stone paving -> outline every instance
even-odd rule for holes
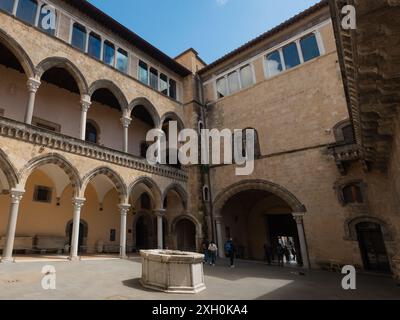
[[[205,279],[208,290],[196,295],[169,295],[151,291],[142,288],[138,282],[141,275],[141,259],[136,257],[127,260],[103,258],[88,258],[79,262],[70,262],[58,259],[52,259],[30,262],[25,259],[13,264],[0,264],[0,299],[16,299],[51,300],[55,299],[100,300],[166,300],[193,299],[202,300],[206,299],[215,300],[247,300],[260,299],[265,300],[288,299],[383,299],[387,300],[400,299],[400,287],[395,284],[391,277],[376,275],[361,274],[357,276],[357,291],[344,291],[341,287],[342,275],[323,271],[314,270],[306,271],[304,275],[299,275],[299,271],[303,270],[290,267],[281,268],[260,263],[244,261],[238,261],[234,269],[229,268],[226,260],[220,260],[216,267],[205,266]],[[44,265],[53,265],[56,269],[56,290],[43,290],[41,286],[42,275],[41,270]]]

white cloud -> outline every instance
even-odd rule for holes
[[[225,6],[228,2],[230,0],[216,0],[218,6]]]

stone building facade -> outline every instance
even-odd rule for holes
[[[353,127],[354,117],[349,110],[349,100],[338,41],[338,32],[327,0],[319,3],[209,65],[203,62],[193,48],[172,59],[85,1],[71,0],[12,0],[2,3],[0,15],[0,113],[0,242],[4,261],[13,261],[13,253],[59,251],[68,252],[73,260],[85,252],[119,252],[122,257],[140,248],[169,248],[200,251],[202,242],[207,239],[217,240],[221,257],[226,239],[234,238],[239,258],[264,260],[264,245],[274,248],[280,240],[297,252],[297,261],[306,267],[333,267],[348,264],[375,271],[394,272],[399,246],[400,219],[397,210],[398,200],[396,161],[392,162],[390,175],[380,166],[372,166]],[[235,165],[198,165],[180,166],[150,165],[144,157],[147,146],[146,133],[154,127],[167,132],[170,121],[177,121],[180,128],[206,129],[255,129],[257,133],[254,172],[249,176],[236,176]],[[56,30],[43,30],[43,13],[39,10],[48,3],[56,9]],[[386,193],[388,185],[394,187]]]

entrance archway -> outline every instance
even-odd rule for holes
[[[196,227],[194,223],[190,220],[188,219],[181,219],[181,220],[177,222],[176,226],[177,244],[177,249],[183,251],[195,252],[196,250]]]
[[[391,273],[389,260],[386,249],[383,236],[382,230],[380,225],[376,223],[370,222],[361,222],[356,225],[357,236],[363,262],[365,270],[377,272]]]
[[[238,183],[227,188],[216,197],[215,204],[214,238],[218,243],[220,257],[224,255],[223,245],[228,239],[233,238],[236,248],[236,256],[243,259],[260,260],[267,260],[267,252],[272,251],[272,259],[277,260],[278,243],[286,247],[286,262],[297,263],[305,267],[309,267],[307,248],[303,223],[303,216],[306,210],[299,200],[291,193],[283,187],[267,181],[255,180],[250,180]],[[268,247],[273,250],[264,250]]]
[[[143,214],[137,219],[134,230],[135,230],[135,240],[136,246],[135,246],[137,250],[146,249],[151,249],[153,242],[152,238],[153,236],[153,225],[152,220],[150,216],[146,214]]]

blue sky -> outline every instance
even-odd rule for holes
[[[90,0],[90,2],[164,52],[170,56],[174,57],[192,46],[207,63],[211,62],[300,12],[318,2],[320,0],[118,0],[114,1],[106,0]]]

